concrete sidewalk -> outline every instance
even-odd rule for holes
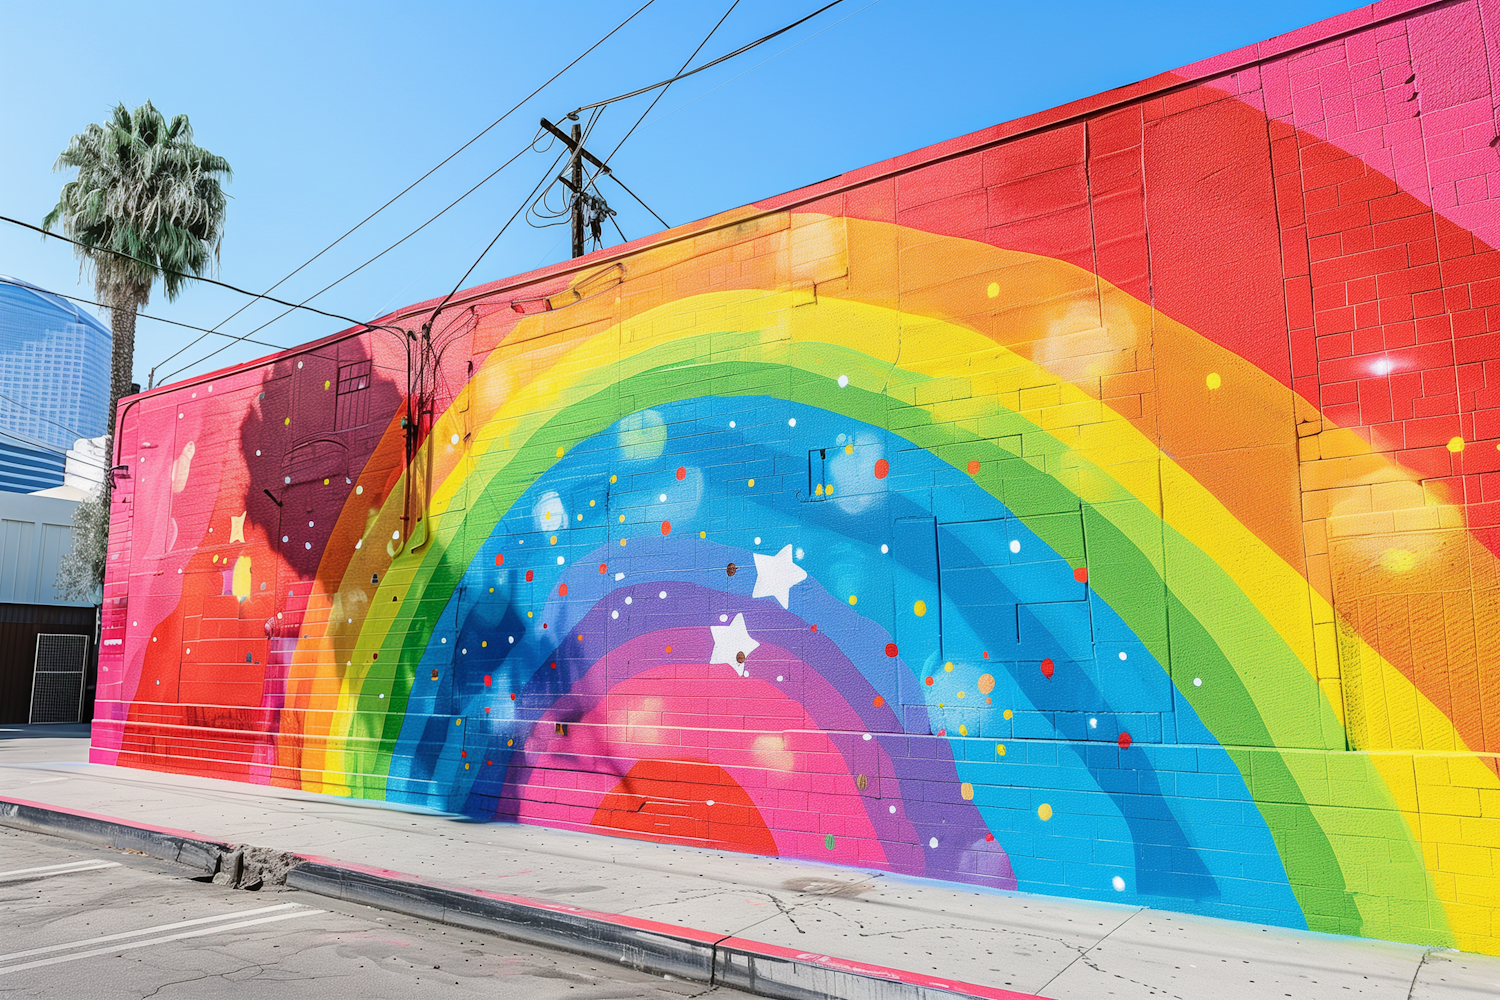
[[[285,790],[87,764],[87,727],[0,727],[0,796],[194,832],[205,838],[272,848],[415,875],[448,886],[510,894],[760,941],[791,949],[1064,1000],[1107,997],[1321,998],[1339,996],[1407,1000],[1493,997],[1500,993],[1500,959],[1140,909],[976,889],[861,870],[663,845],[525,826],[475,823],[467,819]]]

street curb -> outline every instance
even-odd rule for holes
[[[522,897],[435,884],[411,875],[304,855],[306,860],[289,871],[286,884],[294,888],[438,922],[585,955],[651,973],[725,986],[782,1000],[930,1000],[1043,1000],[1035,996],[789,949],[770,944],[624,915],[599,912]]]
[[[785,1000],[1045,1000],[1037,996],[862,963],[630,916],[593,911],[534,899],[431,883],[418,876],[307,855],[294,855],[302,860],[286,874],[288,887],[604,960],[652,974],[671,976]],[[0,798],[0,826],[144,854],[214,874],[233,845],[189,832],[15,799]]]
[[[212,875],[218,871],[221,853],[231,849],[229,844],[204,839],[193,833],[162,827],[124,822],[111,817],[64,809],[19,799],[0,799],[0,825],[19,830],[65,838],[110,848],[131,851],[174,862]]]

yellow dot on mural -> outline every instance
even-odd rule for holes
[[[554,545],[557,543],[557,536],[555,535],[550,536],[550,540],[549,544]]]
[[[628,540],[623,538],[619,540],[622,547],[626,546]]]
[[[977,686],[980,692],[987,695],[992,691],[995,685],[995,679],[992,674],[985,673],[980,676],[977,682]]]
[[[612,474],[609,481],[613,484],[617,482],[617,475]]]
[[[556,450],[556,458],[562,458],[565,453],[565,449],[563,446],[559,446]]]
[[[457,718],[459,719],[455,719],[455,725],[457,726],[461,726],[463,721],[462,718]]]
[[[844,451],[846,455],[852,455],[855,447],[851,444],[846,444]]]
[[[850,595],[849,600],[848,598],[850,606],[857,604],[857,595]]]
[[[1051,819],[1053,815],[1052,807],[1048,803],[1044,803],[1039,806],[1037,811],[1039,818],[1043,821],[1047,821]]]
[[[954,664],[950,661],[944,664],[944,671],[948,673],[952,672],[954,668]]]
[[[323,482],[324,482],[324,485],[329,485],[330,481],[328,478],[325,478]]]
[[[1465,443],[1461,436],[1455,436],[1448,441],[1447,447],[1450,452],[1458,453],[1464,451]]]
[[[551,511],[544,511],[544,520],[550,520],[551,516]]]
[[[824,491],[823,484],[820,483],[815,486],[815,495],[819,496],[823,495]]]
[[[618,518],[618,523],[624,523],[625,519],[625,514],[620,514]]]
[[[513,739],[508,739],[507,742],[507,746],[513,746]]]
[[[918,617],[923,617],[926,613],[927,607],[924,601],[918,599],[913,606],[913,612]]]
[[[961,724],[959,728],[959,732],[961,736],[967,736],[967,729],[965,724]]]
[[[481,645],[483,647],[487,647],[487,640],[482,640]]]
[[[706,539],[706,531],[700,530],[700,539]]]
[[[1013,711],[1007,708],[1003,712],[1003,719],[1009,720],[1013,718]]]
[[[1006,748],[1004,744],[1000,744],[996,743],[996,752],[998,756],[1006,756]]]
[[[1219,373],[1209,373],[1206,377],[1205,381],[1207,386],[1210,390],[1216,390],[1221,387],[1222,381]]]
[[[596,502],[596,501],[592,499],[589,501],[589,505],[591,508],[595,506]]]
[[[530,611],[527,612],[527,617],[529,618],[533,617],[534,612]]]
[[[833,495],[834,491],[834,487],[833,484],[827,484],[825,490],[826,495]]]
[[[961,699],[965,698],[965,692],[960,690],[957,694],[957,698]]]
[[[331,387],[331,380],[325,380],[324,387],[325,391]]]
[[[490,587],[489,590],[490,593],[494,593],[494,587]]]
[[[996,298],[1000,291],[998,283],[993,282],[988,285],[986,292],[989,298]]]
[[[1410,571],[1416,564],[1416,555],[1410,550],[1398,548],[1392,548],[1384,551],[1379,558],[1382,568],[1390,572],[1403,573]]]
[[[290,422],[290,418],[289,416],[284,419],[284,424],[285,426],[289,426]]]
[[[748,487],[753,488],[755,484],[755,480],[752,478],[748,480]]]
[[[963,782],[960,787],[961,796],[964,800],[969,801],[973,800],[974,792],[972,783],[967,782]]]

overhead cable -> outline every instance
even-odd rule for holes
[[[677,81],[702,72],[751,50],[795,28],[844,1],[845,0],[832,0],[830,2],[809,14],[791,23],[726,54],[693,69],[678,74],[666,80],[600,101],[578,107],[568,117],[572,117],[584,111],[625,100],[656,89],[666,87]]]

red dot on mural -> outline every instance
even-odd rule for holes
[[[550,664],[550,668],[555,670],[556,668],[557,670],[557,665],[556,661],[552,661]]]
[[[1088,572],[1086,567],[1079,567],[1074,570],[1074,576],[1075,580],[1081,583],[1087,583],[1088,579]]]
[[[995,838],[993,834],[986,832],[986,842],[993,842]]]
[[[934,679],[931,675],[925,678],[925,682],[927,686],[932,686],[934,683]]]
[[[818,626],[816,624],[812,624],[810,627],[811,631],[816,631],[818,630]]]
[[[971,476],[976,474],[980,471],[981,463],[977,460],[970,460],[967,465],[967,471]]]
[[[549,626],[548,627],[548,623],[544,622],[542,626],[544,630],[547,630]]]
[[[986,651],[982,653],[982,655],[985,660],[989,660],[989,655],[987,651]]]
[[[898,646],[894,643],[888,643],[885,647],[886,656],[894,658],[898,655]]]
[[[567,596],[568,592],[568,585],[565,583],[560,583],[558,590],[560,596]]]
[[[534,574],[532,570],[527,570],[525,574],[525,580],[528,582],[533,582]]]
[[[509,696],[510,700],[512,700],[512,701],[516,700],[516,695],[513,691]]]
[[[886,478],[889,472],[889,463],[886,459],[882,458],[877,460],[874,466],[874,474],[877,479],[882,479]]]
[[[490,766],[492,765],[492,761],[490,760],[486,760],[486,766]]]
[[[495,557],[495,564],[498,566],[503,565],[504,561],[504,557],[503,553],[497,553]]]
[[[1050,679],[1053,676],[1055,668],[1054,661],[1050,658],[1041,660],[1040,669],[1043,676]]]
[[[686,471],[685,467],[679,467],[676,471],[676,478],[680,481],[685,479]]]
[[[883,697],[878,695],[874,697],[873,702],[874,707],[882,707],[885,703]]]
[[[467,756],[467,752],[465,751],[461,751],[461,758],[466,758]]]
[[[485,710],[486,714],[487,714],[491,712],[491,707],[486,705]]]
[[[378,660],[378,652],[374,653],[372,653],[372,660]]]
[[[607,564],[601,563],[599,566],[599,573],[602,575],[607,572]]]
[[[665,536],[671,533],[671,521],[663,521],[661,525],[661,533]]]
[[[942,737],[946,735],[946,728],[943,728],[938,731],[937,736]]]
[[[1130,747],[1133,741],[1131,735],[1127,732],[1121,732],[1117,740],[1118,744],[1121,749],[1126,749]]]
[[[487,687],[492,686],[492,675],[484,675],[483,684]]]

